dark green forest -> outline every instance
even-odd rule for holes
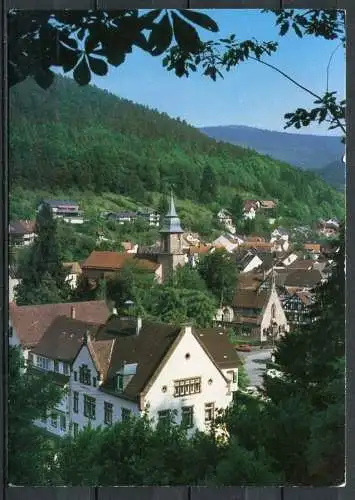
[[[91,86],[81,88],[69,79],[58,77],[50,88],[44,92],[30,78],[10,90],[10,190],[15,198],[17,193],[35,192],[40,190],[55,194],[76,190],[97,195],[110,192],[142,202],[155,200],[153,193],[166,193],[172,186],[180,199],[203,205],[214,211],[219,207],[226,207],[237,192],[244,198],[278,199],[279,203],[278,215],[309,223],[319,217],[337,216],[342,219],[344,212],[344,196],[328,186],[314,173],[300,171],[286,164],[233,145],[217,143],[183,121],[133,103]],[[12,203],[22,203],[18,198]]]

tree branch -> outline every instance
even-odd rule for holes
[[[249,56],[249,59],[251,59],[260,63],[274,70],[280,74],[295,85],[306,92],[307,93],[319,100],[322,100],[322,97],[318,95],[306,87],[299,83],[291,77],[281,70],[275,66],[262,60],[252,56]],[[344,125],[341,122],[337,116],[335,116],[328,108],[328,112],[333,119],[335,120],[339,127],[343,132],[345,134],[346,134],[346,130]]]

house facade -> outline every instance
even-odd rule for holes
[[[159,226],[160,224],[160,215],[158,211],[149,209],[144,209],[137,212],[137,218],[140,218],[144,220],[151,226]]]
[[[147,414],[156,423],[171,414],[177,423],[182,422],[190,429],[208,430],[218,408],[226,408],[233,401],[233,393],[238,390],[238,371],[240,361],[228,338],[227,332],[212,329],[196,330],[188,325],[166,325],[143,321],[139,318],[126,318],[112,317],[105,326],[93,325],[59,316],[47,330],[39,344],[30,353],[31,361],[38,370],[52,372],[64,390],[63,400],[49,415],[45,415],[35,424],[59,436],[69,433],[75,435],[86,426],[109,426],[130,416]]]
[[[289,331],[289,325],[279,296],[276,289],[275,283],[275,279],[272,275],[270,285],[266,288],[262,289],[259,284],[258,288],[238,289],[234,297],[231,307],[223,307],[219,309],[214,320],[216,325],[222,325],[231,327],[240,335],[263,342],[274,341],[278,339]]]
[[[21,220],[17,221],[11,221],[9,224],[9,235],[10,245],[16,247],[27,246],[31,245],[34,241],[35,237],[35,222],[27,220]]]
[[[83,212],[81,211],[78,203],[74,201],[64,200],[44,200],[38,205],[37,212],[41,210],[44,205],[47,205],[50,209],[54,218],[63,220],[68,223],[75,224],[84,224],[84,219]]]
[[[285,297],[282,303],[289,325],[291,330],[297,329],[298,327],[306,325],[310,323],[316,319],[311,317],[311,308],[315,301],[314,294],[306,291],[296,292]]]

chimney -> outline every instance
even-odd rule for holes
[[[184,328],[184,333],[187,334],[191,334],[192,332],[192,328],[191,324],[186,324],[188,323],[182,325]]]
[[[71,306],[70,315],[71,318],[74,319],[75,319],[76,315],[75,307],[73,306]]]
[[[139,335],[139,333],[142,327],[142,319],[139,315],[137,318],[136,329],[136,335]]]

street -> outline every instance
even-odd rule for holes
[[[262,383],[262,375],[265,370],[267,362],[271,360],[272,349],[264,349],[260,350],[258,349],[251,352],[237,352],[244,361],[244,365],[248,376],[250,381],[250,386],[260,386]]]

